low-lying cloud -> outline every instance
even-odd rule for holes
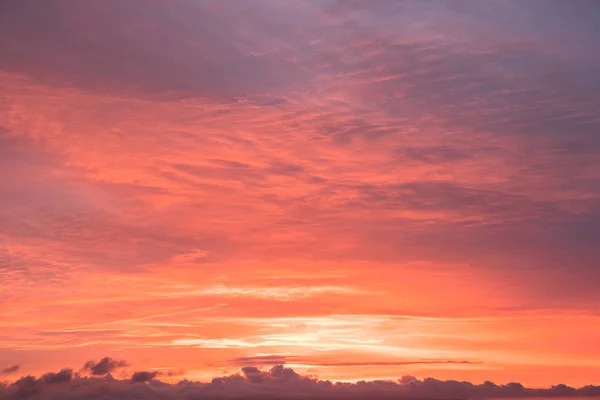
[[[159,371],[138,371],[133,374],[131,378],[132,383],[133,382],[146,382],[150,381],[159,375]]]
[[[155,379],[163,374],[159,371],[140,371],[133,373],[130,379],[116,380],[109,373],[104,377],[85,376],[75,373],[70,369],[64,369],[56,373],[47,373],[38,379],[32,376],[26,376],[0,388],[0,400],[33,398],[42,400],[60,398],[65,400],[74,399],[90,399],[117,400],[134,398],[170,400],[199,398],[208,399],[360,399],[368,398],[389,399],[421,397],[426,398],[516,397],[557,396],[600,396],[600,386],[587,386],[577,389],[561,384],[545,389],[530,389],[517,382],[500,386],[488,381],[479,385],[468,382],[452,381],[443,381],[432,378],[420,380],[412,376],[404,376],[395,381],[375,380],[352,383],[334,382],[301,375],[283,365],[277,365],[267,370],[262,370],[255,366],[243,366],[240,373],[216,378],[209,382],[196,382],[185,379],[175,384],[165,383]]]
[[[129,365],[126,361],[120,360],[116,360],[109,357],[105,357],[98,362],[92,361],[88,361],[83,367],[82,371],[86,371],[98,376],[107,374],[113,372],[118,368],[125,367]]]
[[[73,376],[73,371],[70,369],[64,369],[56,373],[52,373],[52,372],[44,374],[40,379],[42,381],[49,384],[58,383],[68,382],[72,380]]]

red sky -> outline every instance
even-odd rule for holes
[[[1,377],[7,379],[80,365],[107,355],[130,362],[132,369],[174,370],[173,379],[203,379],[235,373],[244,365],[269,366],[281,362],[303,374],[334,380],[396,379],[404,375],[473,381],[518,382],[531,386],[597,384],[600,361],[600,230],[600,73],[598,4],[590,1],[261,1],[10,1],[0,4],[0,367],[20,365],[20,370]]]

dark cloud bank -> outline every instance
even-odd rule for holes
[[[114,371],[119,368],[128,366],[128,362],[121,360],[116,360],[109,357],[104,357],[98,362],[93,361],[89,361],[83,366],[82,371],[88,372],[92,375],[100,376],[105,375]]]
[[[70,369],[64,369],[56,373],[47,373],[38,378],[26,375],[15,382],[0,384],[0,399],[43,399],[87,399],[116,400],[135,399],[160,400],[199,399],[334,399],[395,399],[402,398],[419,399],[503,397],[519,397],[600,396],[600,386],[587,386],[577,389],[560,384],[547,389],[529,389],[517,382],[499,386],[489,381],[477,386],[469,382],[443,381],[428,377],[422,381],[410,376],[405,376],[395,381],[360,381],[356,383],[336,383],[297,374],[293,369],[278,364],[267,371],[253,366],[244,366],[239,374],[215,378],[210,382],[195,382],[185,379],[175,384],[168,384],[156,379],[164,374],[159,371],[138,371],[133,373],[130,379],[116,380],[110,373],[128,364],[107,357],[97,363],[88,362],[82,370],[91,373],[92,377],[85,376]],[[98,365],[112,365],[105,375],[93,374],[92,367]]]

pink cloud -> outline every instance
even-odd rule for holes
[[[258,348],[266,354],[350,350],[349,340],[357,341],[374,369],[382,354],[418,349],[417,361],[430,351],[460,352],[437,360],[500,360],[504,369],[529,359],[538,368],[569,365],[571,384],[585,378],[600,354],[591,334],[597,328],[600,203],[598,164],[599,91],[598,24],[588,3],[569,5],[546,1],[424,5],[418,1],[261,2],[254,4],[151,1],[133,5],[114,0],[89,5],[67,0],[39,3],[25,0],[3,4],[0,14],[0,92],[0,274],[2,278],[0,352],[14,363],[49,369],[47,351],[66,353],[79,362],[85,349],[123,351],[124,357],[158,347],[161,357],[206,359],[202,375],[229,366],[227,360],[256,356],[246,350]],[[337,354],[331,364],[354,364],[357,354]],[[316,328],[309,319],[328,325],[334,318],[345,328]],[[572,328],[570,332],[550,330],[546,321]],[[554,370],[539,378],[550,383],[557,376]],[[539,316],[524,328],[522,316]],[[350,375],[363,373],[346,365]],[[312,360],[324,369],[326,360]]]

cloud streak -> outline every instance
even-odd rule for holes
[[[131,378],[132,383],[133,382],[147,382],[155,378],[159,375],[159,371],[136,371],[138,372],[134,372]]]
[[[20,367],[20,365],[15,365],[2,369],[2,373],[5,374],[11,374],[19,371]]]

